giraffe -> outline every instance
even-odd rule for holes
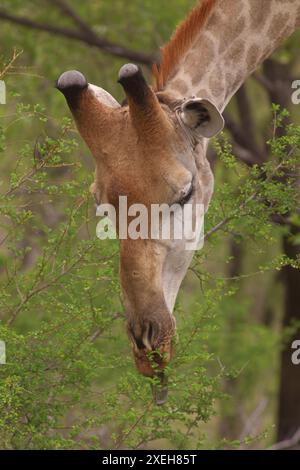
[[[154,87],[148,85],[139,67],[128,63],[120,69],[118,80],[126,95],[126,102],[121,106],[107,91],[88,83],[84,75],[77,71],[64,72],[57,81],[56,87],[64,94],[79,131],[95,159],[95,177],[91,190],[97,204],[110,203],[119,211],[119,195],[127,195],[129,205],[137,202],[149,207],[153,204],[203,204],[206,212],[213,193],[214,179],[206,154],[209,139],[222,130],[224,123],[222,113],[231,98],[251,73],[286,39],[300,26],[300,0],[201,0],[177,29],[170,41],[162,50],[160,65],[153,65]],[[159,376],[164,383],[163,370],[172,358],[176,321],[173,313],[175,301],[181,284],[194,253],[184,249],[184,240],[122,239],[120,243],[120,278],[127,321],[127,329],[137,369],[146,376]],[[161,403],[166,399],[165,392],[159,399]]]

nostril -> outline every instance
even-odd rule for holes
[[[170,343],[176,329],[174,318],[170,316],[163,319],[142,318],[137,321],[137,319],[131,318],[127,325],[128,334],[131,339],[134,348],[137,352],[145,354],[158,352],[162,347],[164,349],[166,345]],[[161,362],[161,358],[155,356],[155,361]]]
[[[143,341],[143,329],[136,325],[135,326],[129,323],[127,327],[129,337],[131,338],[133,344],[136,348],[140,350],[145,349],[146,346],[145,345]]]
[[[161,336],[160,331],[161,333],[161,328],[159,324],[155,321],[149,321],[147,325],[146,336],[146,340],[143,341],[146,342],[147,340],[148,349],[153,351],[154,350],[159,346],[159,341],[160,343]]]
[[[151,321],[145,321],[142,325],[138,324],[132,325],[134,324],[128,324],[128,333],[136,347],[140,350],[152,351],[156,348],[157,344],[157,339],[159,336],[159,326],[155,323]]]
[[[142,338],[135,337],[134,340],[136,344],[137,348],[141,350],[141,349],[145,349],[145,346],[143,342]]]

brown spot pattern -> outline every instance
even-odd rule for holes
[[[267,36],[271,39],[274,39],[274,37],[280,37],[284,29],[285,30],[286,29],[290,16],[288,13],[279,13],[275,15],[267,32]]]
[[[231,43],[241,35],[244,30],[245,26],[245,21],[244,17],[240,17],[237,21],[228,25],[221,36],[220,40],[219,49],[219,53],[222,54],[227,48],[229,43],[230,44]]]
[[[186,83],[185,83],[183,79],[178,78],[171,82],[171,84],[170,89],[183,95],[185,95],[188,91],[188,87]]]
[[[190,72],[191,69],[195,68],[199,68],[206,69],[213,59],[214,55],[214,46],[213,41],[206,36],[201,36],[201,40],[195,44],[195,48],[193,48],[187,56],[184,62],[184,68],[185,72]]]
[[[235,93],[239,87],[240,87],[244,80],[244,75],[242,72],[238,72],[240,73],[237,73],[233,81],[231,86],[228,86],[227,95],[232,95],[232,93]]]
[[[214,36],[218,33],[220,29],[220,24],[221,26],[223,22],[222,17],[216,10],[212,15],[207,25],[207,31],[208,31]]]
[[[245,53],[246,46],[245,48],[245,41],[242,41],[238,40],[240,41],[235,41],[235,42],[231,48],[230,46],[230,48],[227,55],[228,61],[240,62],[243,58]]]
[[[256,44],[252,44],[249,49],[247,53],[247,64],[249,68],[255,67],[256,65],[259,61],[261,52],[260,47]]]
[[[213,70],[209,77],[209,88],[211,92],[214,96],[218,97],[223,93],[224,89],[224,82],[223,84],[224,78],[224,74],[221,67],[217,67],[217,68]]]
[[[251,28],[256,29],[254,30],[261,29],[265,26],[266,22],[269,17],[272,7],[273,0],[252,0],[249,2],[250,6],[250,12]]]
[[[241,11],[244,7],[241,1],[233,0],[223,0],[221,5],[220,6],[221,11],[222,9],[222,13],[225,17],[234,19],[239,17],[241,12]],[[250,0],[251,3],[252,0]],[[263,3],[265,2],[260,2]]]

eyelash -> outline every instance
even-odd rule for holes
[[[185,204],[190,200],[194,192],[194,185],[191,185],[191,187],[189,191],[182,199],[178,201],[179,204],[183,206]]]

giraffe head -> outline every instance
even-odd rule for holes
[[[127,196],[128,208],[137,203],[142,204],[151,212],[151,204],[179,205],[200,203],[207,207],[212,193],[213,179],[205,154],[208,138],[220,131],[223,126],[223,118],[211,102],[197,98],[179,99],[166,93],[154,91],[146,82],[139,67],[128,63],[119,71],[119,82],[127,95],[123,107],[104,90],[89,83],[79,71],[64,72],[57,81],[57,87],[65,96],[79,131],[92,153],[96,163],[95,180],[91,189],[97,204],[108,203],[114,206],[118,215],[120,196]],[[153,239],[120,239],[120,277],[127,319],[127,328],[137,368],[144,375],[153,376],[161,371],[168,363],[172,355],[172,339],[175,333],[174,305],[179,288],[192,257],[192,252],[186,249],[186,240],[164,239]]]

